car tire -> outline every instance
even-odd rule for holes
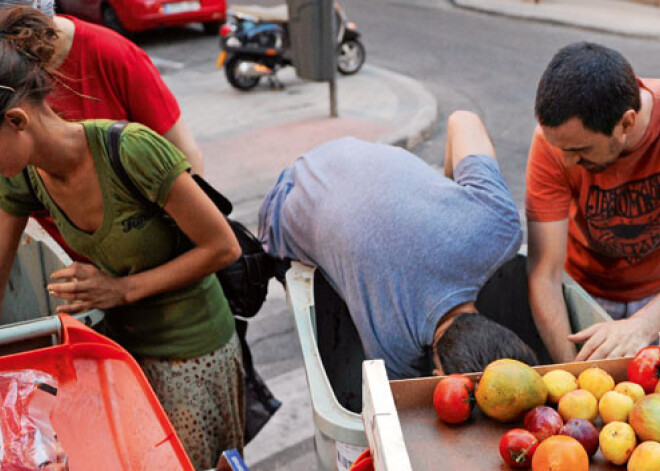
[[[343,42],[338,46],[337,53],[337,70],[343,75],[352,75],[356,73],[360,70],[366,59],[366,52],[364,47],[360,41],[356,39],[350,39]]]
[[[102,24],[107,27],[117,32],[122,35],[127,36],[130,34],[123,25],[120,20],[116,12],[111,5],[105,4],[102,8]]]
[[[260,77],[241,77],[237,75],[237,69],[240,63],[246,60],[245,57],[238,55],[230,58],[225,64],[225,74],[228,81],[233,87],[243,91],[248,91],[256,87],[260,80]]]
[[[206,22],[202,24],[203,28],[205,34],[210,36],[219,35],[219,30],[221,26],[224,23],[221,21],[212,21],[210,22]]]

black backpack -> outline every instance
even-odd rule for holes
[[[267,295],[268,283],[275,272],[275,263],[273,258],[264,251],[261,242],[241,223],[228,217],[233,208],[231,202],[214,188],[199,175],[193,175],[193,178],[225,216],[237,239],[242,251],[242,256],[235,262],[216,273],[234,315],[245,318],[253,317],[259,310],[263,304]],[[122,131],[128,123],[124,122],[116,122],[109,127],[108,138],[108,152],[112,166],[116,175],[120,178],[126,189],[145,205],[157,212],[162,212],[162,209],[147,199],[137,188],[128,175],[120,160],[119,151],[119,139]]]

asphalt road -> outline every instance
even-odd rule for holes
[[[343,0],[349,19],[356,22],[363,35],[369,63],[390,69],[418,79],[438,98],[439,124],[433,137],[415,152],[430,163],[441,164],[444,146],[444,120],[452,110],[463,108],[476,111],[483,117],[492,136],[504,176],[511,188],[519,208],[523,208],[525,167],[529,142],[535,125],[533,107],[536,84],[546,64],[559,48],[572,42],[584,40],[599,42],[621,51],[630,61],[639,76],[660,77],[660,46],[657,41],[631,38],[535,22],[528,22],[457,9],[447,0]],[[291,317],[288,313],[282,292],[276,286],[264,310],[253,323],[250,339],[259,370],[280,392],[281,398],[288,402],[289,411],[278,418],[286,425],[272,433],[274,438],[290,437],[268,451],[268,438],[259,444],[262,455],[252,470],[315,469],[308,400],[305,395],[305,384],[299,347]],[[185,29],[165,30],[138,35],[135,40],[151,55],[203,70],[211,70],[218,52],[218,38],[203,35],[200,28],[190,27]],[[261,4],[272,5],[279,2],[271,0],[262,0]],[[224,80],[223,74],[218,73],[218,80]]]
[[[417,78],[439,99],[439,124],[436,135],[415,152],[427,161],[437,163],[442,160],[444,137],[444,119],[452,110],[462,108],[478,112],[484,119],[494,141],[505,177],[518,204],[522,206],[524,193],[524,168],[529,144],[534,125],[533,107],[536,84],[548,61],[559,48],[572,42],[584,40],[598,42],[617,49],[626,56],[639,76],[660,76],[660,44],[653,40],[630,38],[567,27],[500,17],[456,8],[447,0],[343,0],[343,4],[351,20],[355,21],[363,35],[368,62]],[[188,67],[206,67],[215,60],[218,48],[217,38],[203,36],[195,27],[187,29],[167,30],[139,35],[135,40],[151,54],[181,63]],[[278,0],[260,0],[263,5],[277,5]],[[249,0],[234,3],[256,3]]]
[[[353,0],[345,2],[349,13],[364,33],[364,41],[372,63],[409,75],[423,82],[439,101],[439,129],[435,136],[416,152],[426,160],[434,162],[442,158],[444,141],[444,119],[453,109],[464,108],[477,112],[483,117],[493,139],[503,172],[519,207],[523,208],[524,190],[524,171],[530,140],[535,124],[533,107],[537,83],[546,65],[557,50],[567,44],[578,41],[594,41],[616,49],[626,56],[639,76],[660,77],[660,44],[656,41],[630,38],[560,26],[499,17],[455,8],[447,1],[421,0],[379,1],[379,8],[369,8],[377,1]]]

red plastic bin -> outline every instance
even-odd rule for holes
[[[71,471],[164,470],[194,470],[171,424],[138,364],[130,354],[119,345],[67,315],[55,317],[0,328],[0,345],[10,346],[12,335],[19,339],[27,338],[21,328],[37,332],[43,337],[55,335],[60,341],[55,345],[0,357],[0,372],[34,368],[52,375],[58,382],[57,400],[52,415],[53,427],[68,457]]]
[[[349,470],[350,471],[374,471],[373,465],[373,461],[371,456],[370,449],[367,449],[363,452],[362,452],[354,462]]]

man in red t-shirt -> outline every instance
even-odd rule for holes
[[[656,339],[660,330],[660,206],[660,80],[636,79],[631,65],[617,52],[594,43],[576,43],[561,49],[550,62],[539,83],[536,100],[536,113],[539,124],[532,141],[527,168],[526,210],[528,222],[529,263],[529,297],[535,323],[554,360],[560,362],[632,355]],[[570,336],[570,325],[561,289],[562,267],[574,278],[618,321],[597,324]],[[575,346],[576,342],[585,342],[577,357]]]
[[[53,64],[62,73],[48,99],[53,109],[67,120],[104,119],[124,120],[142,123],[162,135],[176,146],[188,159],[194,173],[203,174],[203,161],[201,152],[192,134],[183,120],[178,103],[146,53],[128,39],[105,27],[89,23],[70,16],[54,16],[53,20],[58,30],[58,36]],[[66,245],[49,215],[43,212],[32,215],[68,253],[74,260],[85,261],[84,257],[77,254]],[[0,0],[0,6],[19,4],[38,7],[47,15],[52,15],[52,2],[27,0]]]
[[[66,120],[77,120],[101,118],[132,121],[142,123],[165,137],[173,143],[184,153],[191,164],[195,173],[201,173],[203,169],[201,152],[182,118],[177,102],[146,53],[128,39],[105,27],[88,23],[71,16],[55,16],[53,20],[59,32],[53,63],[63,75],[57,79],[62,83],[57,85],[49,97],[49,105]]]

